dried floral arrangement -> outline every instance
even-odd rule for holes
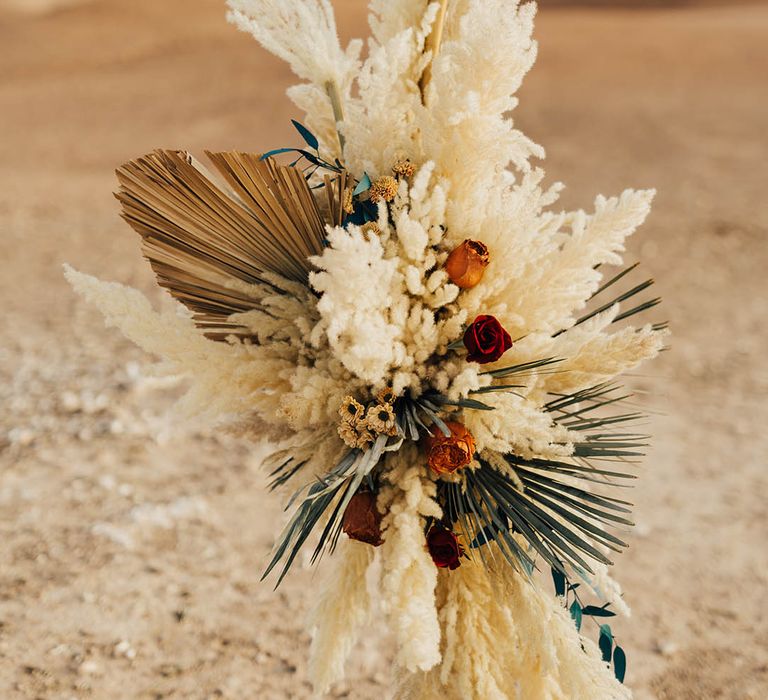
[[[264,153],[208,153],[212,170],[185,152],[156,151],[117,169],[123,217],[137,232],[160,285],[181,303],[183,313],[157,314],[137,291],[67,269],[71,284],[131,339],[190,380],[183,407],[280,445],[267,461],[273,488],[288,489],[288,520],[265,571],[279,583],[306,546],[314,563],[326,554],[330,577],[312,618],[311,674],[319,693],[343,676],[345,662],[375,604],[382,605],[397,643],[398,695],[405,698],[626,698],[625,656],[606,621],[628,609],[608,571],[611,554],[625,548],[622,532],[631,525],[630,505],[617,488],[633,477],[646,440],[615,376],[660,352],[667,331],[664,324],[630,323],[660,301],[646,296],[652,281],[630,282],[637,265],[621,268],[625,240],[647,216],[653,192],[626,191],[616,198],[597,197],[593,213],[554,211],[560,185],[544,188],[542,170],[529,164],[544,151],[513,127],[514,94],[535,58],[534,5],[507,0],[370,0],[371,37],[364,61],[359,40],[342,49],[328,0],[228,0],[231,21],[289,64],[303,82],[288,91],[305,118],[294,123],[302,145]],[[375,597],[365,580],[377,571]]]

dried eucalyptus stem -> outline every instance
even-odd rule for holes
[[[431,32],[426,41],[425,47],[425,51],[431,51],[432,55],[429,63],[425,68],[419,81],[419,86],[423,100],[426,89],[431,79],[432,73],[432,65],[441,45],[444,27],[447,11],[448,0],[440,0],[440,7]]]

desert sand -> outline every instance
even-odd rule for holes
[[[118,163],[157,147],[262,149],[294,143],[289,118],[298,116],[283,93],[292,80],[286,68],[224,22],[221,0],[57,1],[0,1],[0,306],[0,699],[309,698],[303,623],[321,572],[298,568],[278,592],[258,580],[282,514],[279,499],[266,493],[258,450],[174,414],[173,402],[183,387],[153,377],[151,363],[76,299],[62,278],[62,263],[143,289],[158,304],[166,303],[141,258],[136,235],[118,218],[113,171]],[[658,318],[670,320],[675,338],[661,360],[629,378],[650,414],[654,444],[634,492],[637,524],[629,550],[615,565],[634,616],[614,625],[629,656],[628,680],[640,700],[762,699],[768,697],[767,538],[768,369],[766,308],[768,155],[767,6],[730,3],[720,7],[633,10],[543,7],[536,25],[541,54],[520,95],[516,124],[547,148],[547,177],[567,183],[562,205],[589,208],[596,193],[615,194],[627,187],[657,187],[655,212],[632,242],[628,260],[641,259],[666,299]],[[350,679],[330,697],[384,699],[390,679],[390,644],[374,630],[356,651]],[[344,37],[365,32],[361,0],[336,0]]]

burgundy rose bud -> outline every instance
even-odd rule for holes
[[[377,547],[383,543],[381,536],[381,524],[382,516],[376,506],[376,494],[370,491],[359,491],[352,496],[344,513],[342,524],[343,531],[351,538]]]
[[[427,544],[428,550],[436,566],[440,568],[447,568],[454,570],[460,566],[460,559],[464,552],[460,544],[456,535],[451,531],[441,525],[434,525],[430,530],[427,536]]]
[[[468,352],[467,361],[483,364],[497,361],[513,344],[510,336],[495,317],[490,315],[479,315],[467,329],[463,337],[463,342]]]

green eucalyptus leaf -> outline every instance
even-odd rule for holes
[[[582,611],[584,615],[595,617],[602,617],[606,618],[613,617],[617,614],[603,607],[589,605],[584,607]]]
[[[367,173],[365,173],[355,188],[353,192],[353,196],[357,196],[370,189],[372,183]]]
[[[555,588],[556,595],[559,597],[564,597],[566,590],[566,579],[563,573],[553,568],[551,572]]]
[[[624,651],[620,646],[616,646],[613,652],[613,663],[615,676],[619,682],[623,683],[626,673],[626,655]]]
[[[612,657],[612,653],[613,639],[611,630],[608,625],[600,625],[600,634],[598,642],[599,647],[602,653],[602,659],[606,662],[610,662]]]
[[[292,119],[291,122],[307,144],[312,148],[316,150],[319,148],[319,144],[318,140],[311,131],[297,121]]]
[[[277,148],[279,149],[274,149],[263,154],[259,159],[263,161],[271,157],[285,153],[300,152],[299,149],[293,148]]]
[[[574,601],[570,607],[570,612],[571,616],[574,620],[577,631],[581,631],[582,621],[582,611],[581,607],[577,601]]]

